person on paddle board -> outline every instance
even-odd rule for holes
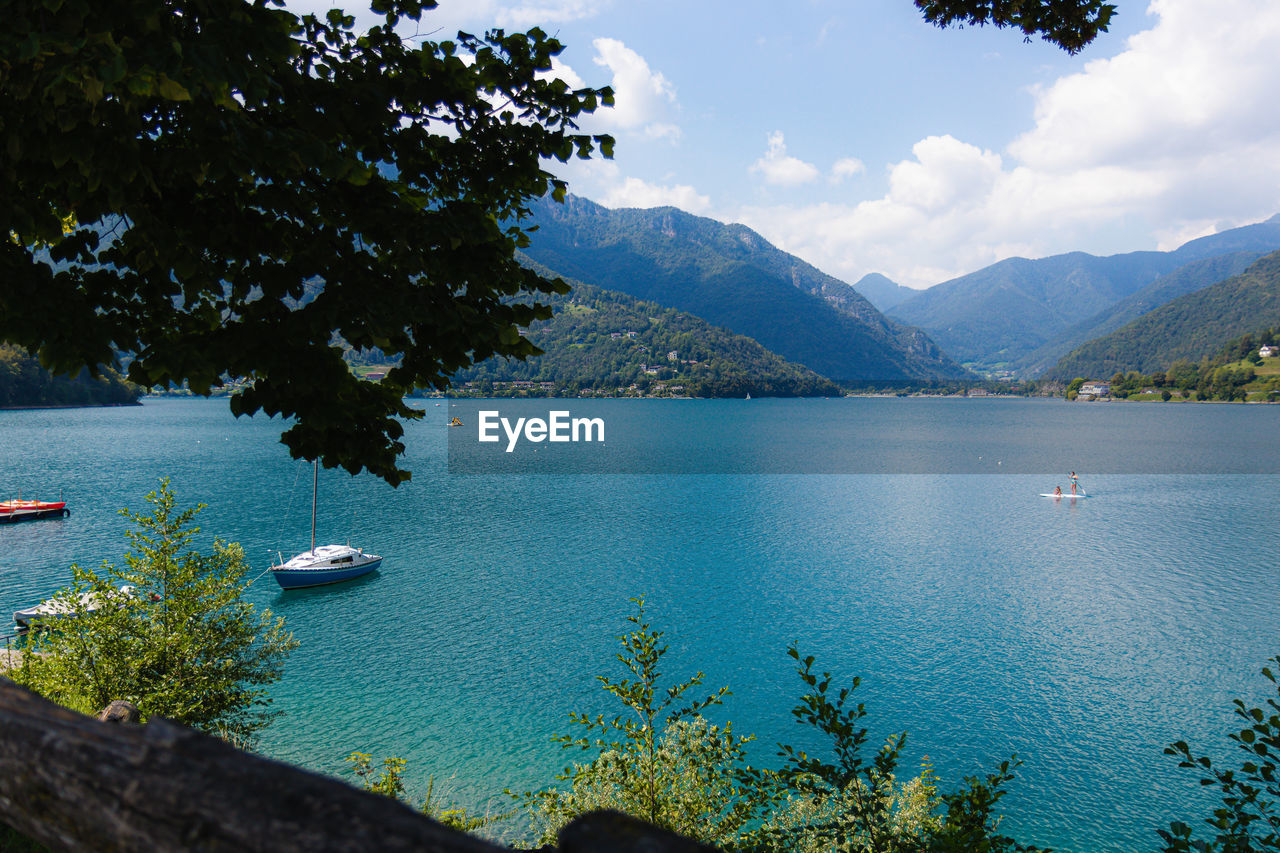
[[[1072,495],[1077,494],[1078,486],[1078,479],[1076,474],[1073,470],[1070,475],[1070,488]]]
[[[1059,497],[1063,495],[1062,490],[1060,485],[1055,486],[1054,497]]]

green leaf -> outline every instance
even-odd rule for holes
[[[179,101],[187,101],[191,100],[190,92],[182,85],[164,75],[160,75],[157,80],[156,91],[160,96],[168,100]]]
[[[27,61],[33,59],[38,55],[40,48],[40,41],[37,32],[30,32],[19,42],[16,57],[17,61]]]
[[[154,77],[148,72],[142,72],[133,75],[127,79],[126,84],[129,93],[133,95],[146,96],[151,94],[154,89]]]

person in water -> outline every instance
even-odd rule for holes
[[[1073,470],[1070,475],[1070,489],[1072,494],[1076,494],[1078,487],[1078,479],[1076,474]]]

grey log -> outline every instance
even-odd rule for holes
[[[144,726],[108,725],[56,705],[0,677],[0,821],[57,851],[294,851],[439,851],[443,853],[494,853],[503,849],[442,825],[389,798],[357,789],[336,780],[237,750],[217,739],[157,718]]]
[[[217,739],[158,718],[142,726],[105,723],[58,706],[0,676],[0,821],[57,851],[159,851],[217,851],[291,853],[309,851],[456,853],[498,853],[504,849],[447,827],[387,797],[357,789],[331,778],[241,751]],[[615,812],[596,812],[574,820],[560,834],[564,853],[710,853],[713,849]],[[128,716],[126,708],[108,716]]]

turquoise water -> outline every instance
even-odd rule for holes
[[[608,671],[632,596],[643,594],[670,644],[668,672],[681,677],[700,669],[735,692],[718,716],[757,736],[757,760],[770,762],[778,740],[817,748],[790,718],[800,685],[785,651],[792,640],[843,679],[859,675],[876,737],[908,728],[907,770],[926,754],[947,780],[987,770],[1015,751],[1024,761],[1005,805],[1005,829],[1019,839],[1070,851],[1155,849],[1155,828],[1175,818],[1198,822],[1199,787],[1160,748],[1181,737],[1222,752],[1233,696],[1265,697],[1259,667],[1280,649],[1274,496],[1280,479],[1271,472],[1280,408],[1255,406],[1070,405],[1048,401],[572,401],[570,408],[606,418],[612,452],[695,460],[706,456],[687,436],[712,433],[764,460],[786,443],[789,461],[759,475],[737,462],[700,474],[450,475],[448,445],[467,435],[444,427],[448,407],[425,403],[429,417],[408,427],[412,482],[394,491],[373,478],[321,471],[319,539],[362,545],[386,557],[381,572],[343,586],[284,594],[266,576],[250,587],[249,598],[282,614],[301,643],[273,696],[287,715],[263,739],[265,753],[339,775],[351,750],[407,757],[411,785],[433,773],[457,799],[476,804],[502,790],[545,785],[565,759],[548,737],[568,730],[568,711],[612,712],[592,676]],[[70,519],[0,527],[0,613],[32,603],[67,581],[67,564],[121,560],[124,548],[119,507],[139,507],[159,476],[169,475],[183,502],[206,502],[202,534],[241,542],[255,565],[265,569],[275,549],[299,550],[307,545],[311,472],[278,445],[279,421],[233,419],[219,401],[151,400],[135,408],[1,412],[0,490],[45,499],[61,491],[74,511]],[[1087,431],[1093,446],[1074,457],[1091,498],[1073,503],[1035,497],[1067,479],[1056,455]],[[855,442],[861,458],[898,459],[879,473],[786,473],[824,467],[794,460],[839,457]],[[913,473],[903,435],[920,435],[940,462]],[[952,459],[1010,460],[1010,473],[957,473]],[[817,424],[777,436],[760,424]],[[1039,447],[1055,467],[1038,473],[1029,460]]]

